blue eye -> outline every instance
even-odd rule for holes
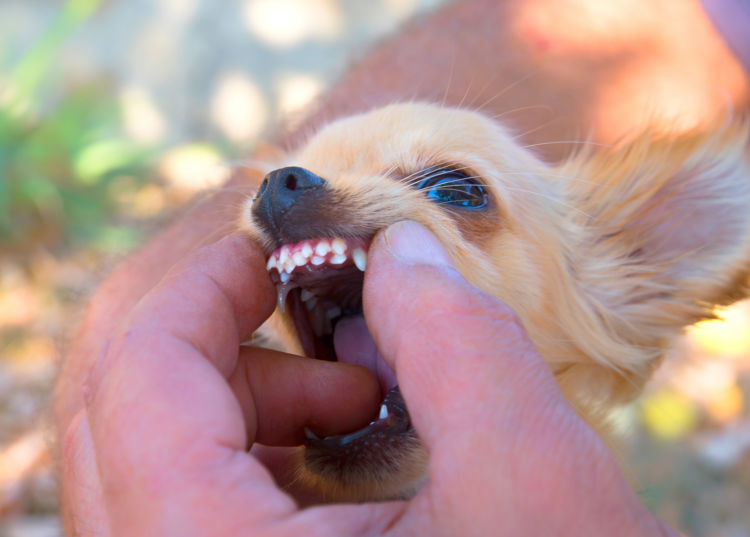
[[[487,206],[488,198],[484,188],[476,181],[460,171],[449,168],[441,168],[428,172],[418,184],[417,189],[425,191],[426,196],[437,203],[450,205],[464,209],[481,209]]]

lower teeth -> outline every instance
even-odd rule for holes
[[[321,438],[307,428],[305,430],[307,440],[305,445],[328,448],[342,447],[371,433],[386,431],[392,434],[405,433],[411,429],[411,424],[408,412],[398,386],[394,386],[387,394],[381,406],[378,419],[365,427],[350,434],[325,437]]]

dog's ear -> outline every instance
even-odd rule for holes
[[[691,324],[718,304],[725,304],[746,295],[750,261],[750,138],[747,125],[720,128],[709,134],[693,134],[676,138],[644,136],[620,148],[602,152],[582,163],[575,193],[577,206],[587,215],[583,226],[588,256],[594,256],[593,263],[614,264],[627,292],[620,297],[631,304],[641,303],[649,308],[657,307],[664,323]]]
[[[570,337],[583,345],[603,390],[610,399],[623,399],[640,388],[672,340],[685,326],[712,315],[714,307],[747,296],[750,263],[750,133],[746,124],[710,130],[708,134],[693,134],[670,138],[645,135],[630,143],[591,155],[580,155],[562,166],[558,174],[570,178],[569,199],[579,210],[570,216],[576,219],[571,233],[570,260],[579,291],[577,320],[566,321],[567,314],[559,316]],[[570,373],[573,381],[582,375]],[[605,377],[615,382],[604,383]]]

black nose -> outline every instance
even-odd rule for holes
[[[311,201],[320,191],[325,190],[326,183],[324,179],[304,168],[298,167],[286,167],[271,172],[264,179],[252,206],[252,211],[255,219],[269,232],[278,236],[284,224],[284,218],[291,208],[303,201]]]

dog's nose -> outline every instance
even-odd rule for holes
[[[265,177],[252,206],[252,212],[257,221],[272,233],[279,231],[282,226],[284,217],[294,205],[300,203],[301,200],[310,199],[312,195],[326,188],[326,181],[312,172],[302,167],[285,167],[271,172]]]

